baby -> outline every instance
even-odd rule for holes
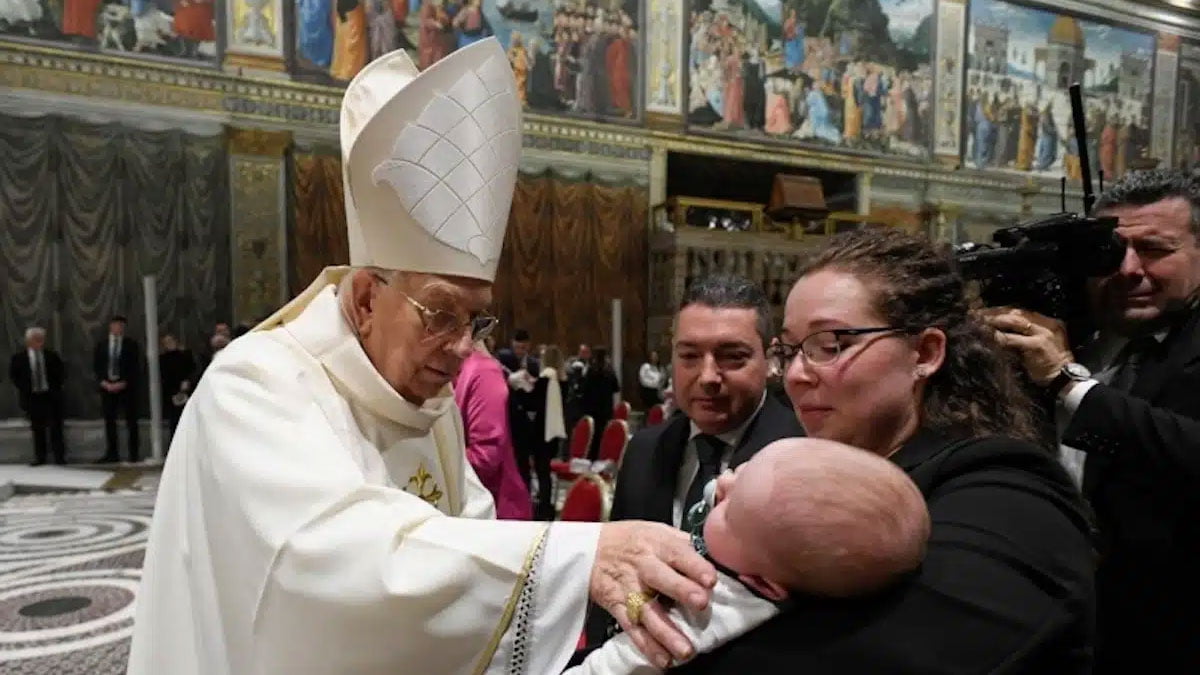
[[[710,501],[716,499],[714,508],[700,503],[689,515],[694,546],[717,565],[719,572],[709,608],[700,614],[672,607],[667,615],[692,643],[697,653],[710,651],[775,616],[791,592],[830,597],[846,597],[880,590],[920,566],[931,526],[923,495],[902,470],[885,458],[835,442],[812,439],[786,439],[769,444],[735,472],[728,472],[709,486]],[[627,675],[659,672],[635,646],[627,634],[619,634],[588,655],[582,664],[565,672],[571,675]]]

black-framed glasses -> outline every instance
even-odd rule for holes
[[[485,312],[481,312],[464,321],[455,313],[439,309],[431,309],[402,291],[397,290],[418,312],[427,333],[435,337],[444,337],[452,335],[460,335],[469,324],[472,341],[478,341],[486,339],[494,330],[500,319]],[[380,275],[374,275],[381,282],[388,286],[388,280]]]
[[[912,332],[909,328],[891,326],[881,327],[833,329],[816,332],[806,337],[797,344],[790,344],[777,340],[767,349],[772,367],[781,373],[785,372],[797,355],[802,355],[809,364],[818,365],[827,365],[836,362],[844,350],[853,345],[846,343],[845,338],[871,334],[891,332]]]

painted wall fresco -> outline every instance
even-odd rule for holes
[[[19,38],[29,38],[127,56],[149,56],[178,58],[216,64],[218,49],[216,0],[0,0],[0,35]]]
[[[527,110],[626,120],[640,119],[642,89],[640,28],[642,17],[642,0],[297,0],[294,68],[299,76],[347,83],[369,61],[398,48],[411,50],[419,67],[424,68],[457,49],[494,34],[507,51]]]
[[[796,141],[850,149],[922,157],[928,154],[932,92],[932,0],[693,0],[688,43],[688,120],[690,128],[751,138]]]
[[[1174,165],[1180,168],[1195,168],[1200,165],[1200,44],[1183,42],[1181,48],[1178,78],[1175,90],[1175,124]]]
[[[1102,169],[1108,181],[1136,166],[1147,151],[1152,94],[1152,69],[1155,35],[1050,11],[994,0],[971,0],[964,130],[966,137],[964,164],[973,168],[992,168],[1079,179],[1081,166],[1071,118],[1068,88],[1074,82],[1082,83],[1088,127],[1089,154],[1095,169]]]

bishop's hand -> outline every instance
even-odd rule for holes
[[[621,521],[604,524],[601,529],[589,590],[592,600],[609,612],[651,662],[664,669],[670,664],[670,659],[685,660],[693,656],[693,646],[669,619],[663,607],[656,600],[646,603],[631,621],[629,609],[629,596],[655,591],[699,612],[707,607],[716,577],[716,569],[694,550],[686,533],[663,524],[640,521]]]

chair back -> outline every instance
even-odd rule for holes
[[[613,419],[608,422],[601,437],[598,455],[598,460],[609,461],[618,467],[629,439],[629,426],[627,421],[620,419]]]
[[[569,447],[569,456],[572,458],[586,458],[588,453],[594,432],[594,419],[589,415],[584,415],[576,424],[572,432]]]
[[[602,522],[607,520],[610,506],[609,488],[599,479],[594,476],[586,475],[576,480],[569,489],[560,512],[560,520],[576,522]]]
[[[645,426],[653,426],[662,423],[665,418],[665,407],[661,404],[655,404],[649,408],[646,414],[645,421]]]
[[[625,401],[620,401],[614,406],[612,419],[621,420],[628,420],[630,415],[631,407],[629,403]]]

